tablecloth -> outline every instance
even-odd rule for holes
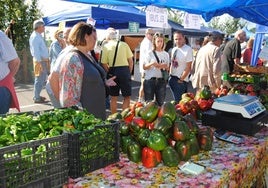
[[[254,183],[259,182],[259,183],[267,169],[268,159],[268,151],[267,147],[268,143],[268,127],[263,127],[260,132],[254,135],[254,137],[246,136],[244,143],[238,145],[214,139],[212,150],[207,152],[200,152],[198,155],[192,156],[191,160],[200,164],[206,166],[206,170],[198,175],[187,174],[183,172],[177,167],[168,167],[161,164],[154,168],[144,168],[141,163],[134,163],[130,161],[125,154],[120,154],[120,161],[106,167],[87,174],[85,176],[71,181],[69,187],[79,188],[92,187],[125,187],[129,188],[150,187],[164,187],[168,188],[175,187],[205,187],[214,188],[227,187],[231,188],[238,187],[251,187]],[[181,160],[179,166],[184,164],[185,162]]]

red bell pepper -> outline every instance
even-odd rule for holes
[[[161,155],[160,151],[156,151],[148,147],[144,147],[142,150],[142,162],[143,166],[145,166],[147,168],[152,168],[158,165],[161,161]]]
[[[145,128],[145,120],[140,117],[136,116],[134,116],[132,120],[132,124],[134,124],[140,127],[141,128]]]

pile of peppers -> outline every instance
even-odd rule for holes
[[[166,102],[160,107],[154,102],[142,103],[136,102],[133,106],[124,110],[120,116],[116,115],[110,116],[109,118],[115,117],[122,122],[120,125],[121,151],[127,155],[130,161],[137,163],[141,162],[146,168],[152,168],[161,163],[167,166],[173,167],[178,166],[180,161],[186,161],[193,155],[198,154],[200,150],[210,150],[212,146],[213,135],[211,139],[211,132],[208,126],[199,133],[200,129],[196,123],[196,119],[190,114],[184,116],[180,113],[176,111],[175,104],[172,102]],[[200,143],[198,139],[203,140]]]
[[[33,140],[38,140],[55,136],[62,134],[63,132],[68,133],[74,133],[92,129],[97,125],[100,125],[108,123],[101,120],[88,113],[86,110],[80,110],[72,108],[63,108],[61,109],[56,109],[48,111],[33,113],[33,112],[17,114],[11,114],[4,116],[0,116],[0,147],[8,146]]]

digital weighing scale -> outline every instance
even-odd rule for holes
[[[266,109],[256,96],[251,96],[236,94],[233,94],[229,95],[218,98],[215,99],[213,105],[212,104],[212,109],[223,111],[231,113],[239,113],[245,118],[250,118],[250,119],[260,114],[265,111],[266,111]]]
[[[253,135],[261,129],[264,124],[268,122],[268,113],[265,108],[261,103],[256,96],[251,96],[236,94],[232,94],[215,99],[211,110],[205,111],[202,115],[202,124],[207,126],[211,126],[220,129],[231,131],[240,134]]]

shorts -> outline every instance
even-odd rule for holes
[[[131,96],[131,90],[132,92],[131,83],[131,74],[128,66],[122,66],[118,67],[114,67],[114,74],[116,77],[115,81],[117,85],[115,86],[110,86],[109,93],[110,96],[119,96],[120,90],[121,92],[123,97]]]

